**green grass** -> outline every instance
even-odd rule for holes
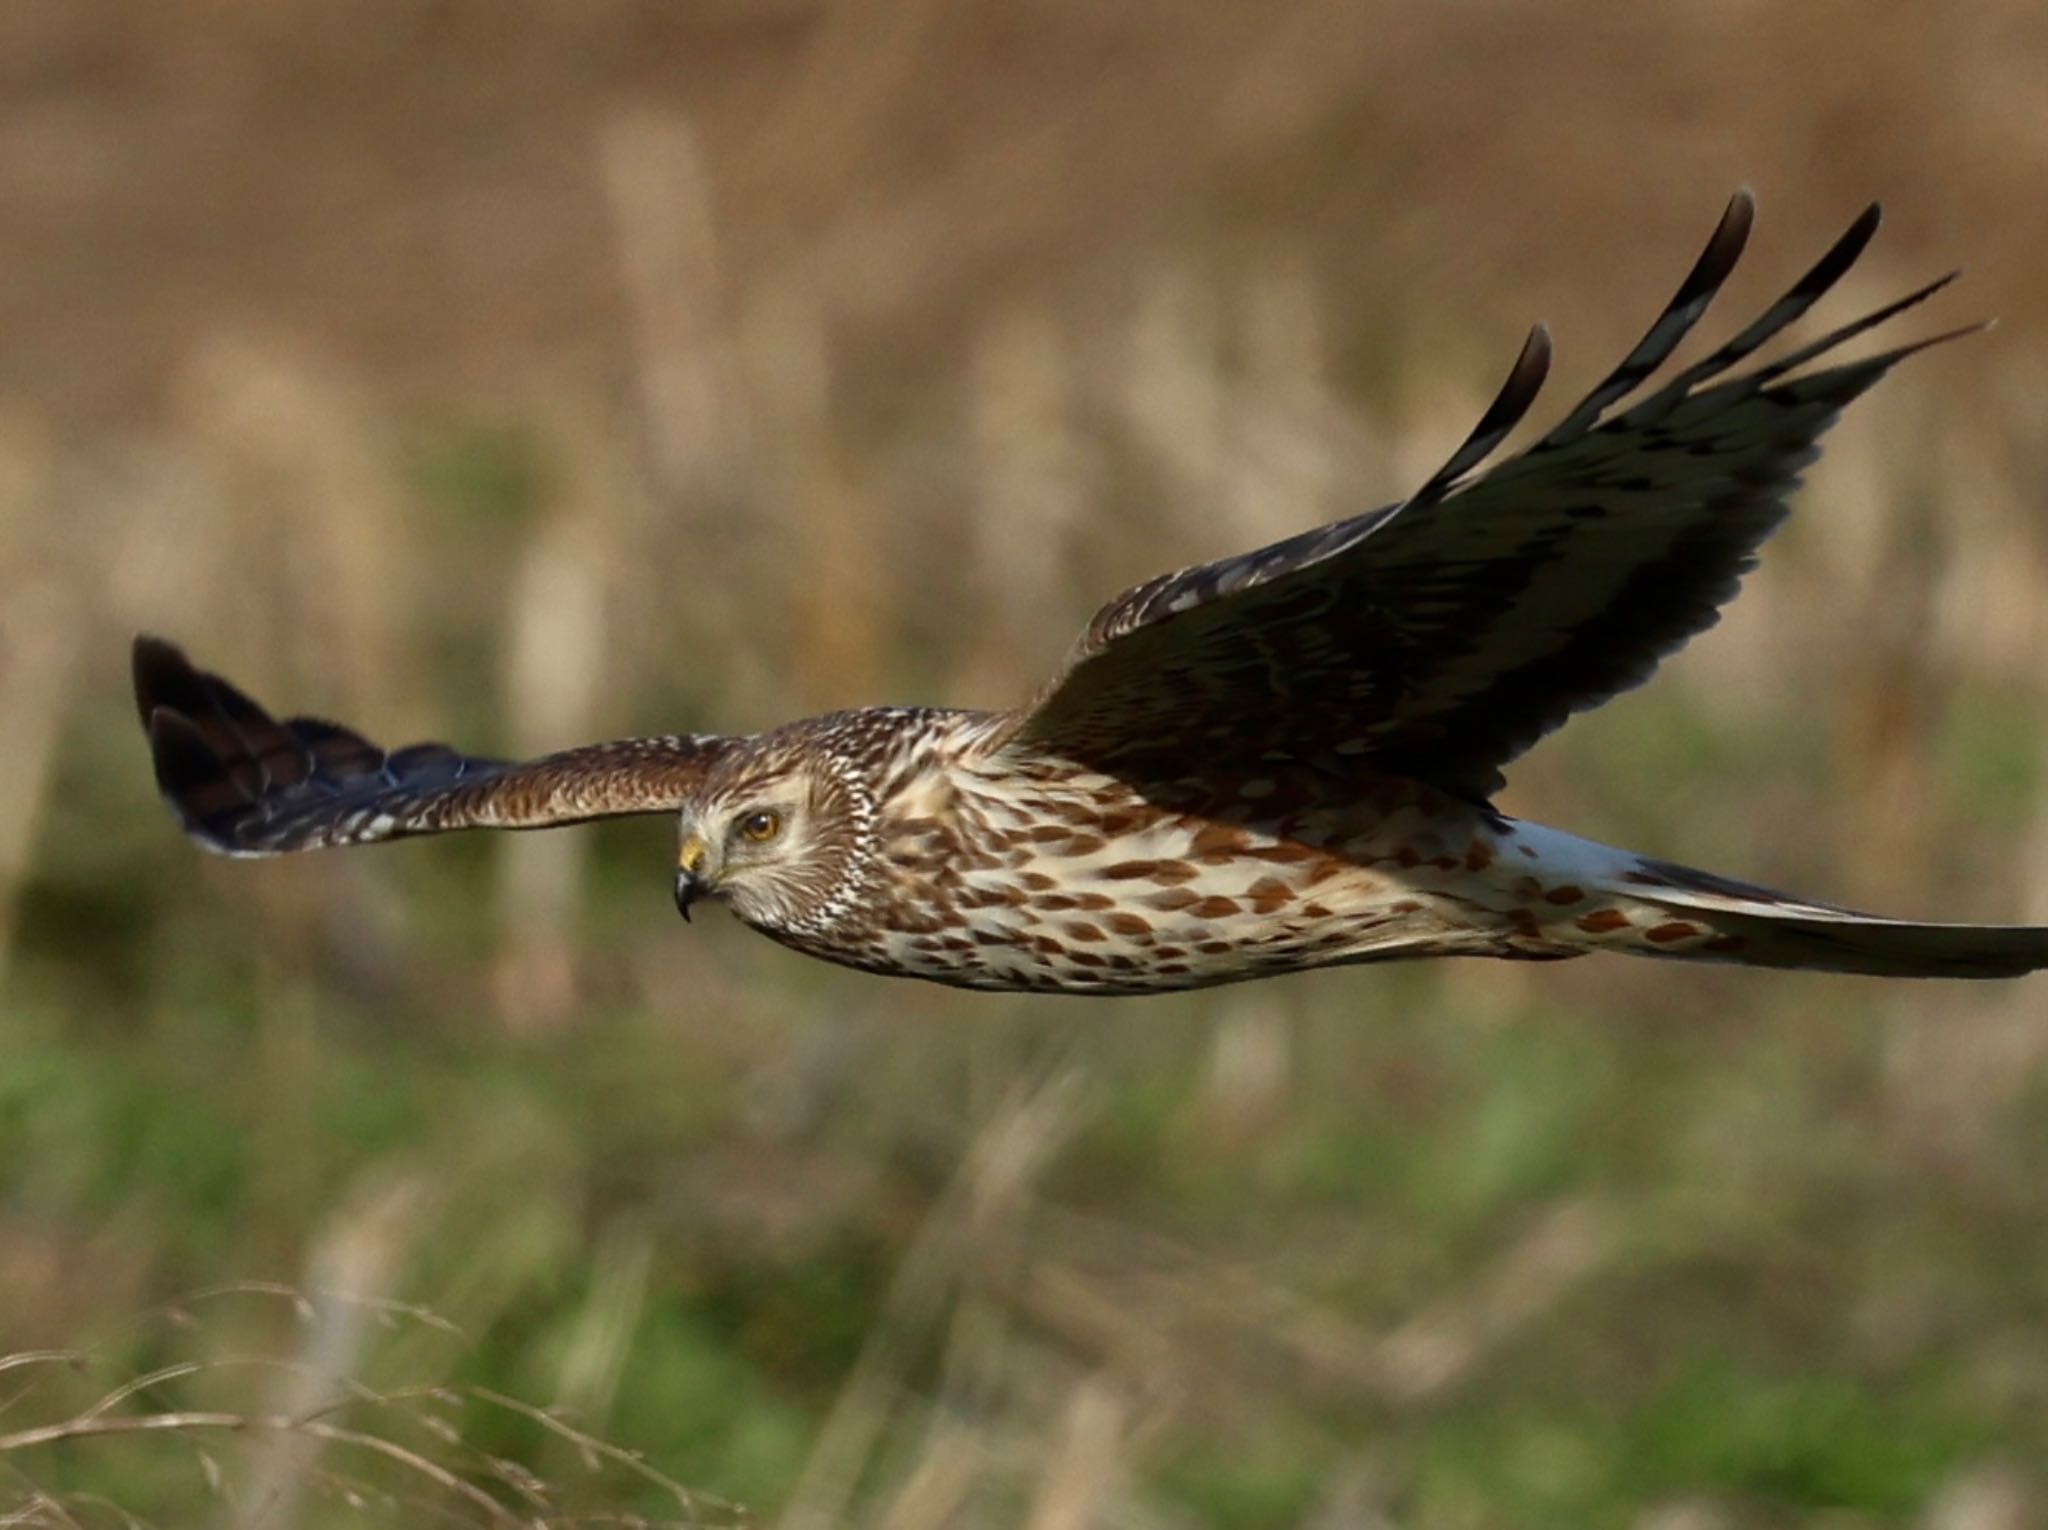
[[[1900,1524],[1974,1461],[2048,1446],[2032,1404],[1983,1386],[2003,1334],[2040,1311],[2043,1235],[2009,1241],[2038,1203],[1997,1174],[1926,1160],[1887,1125],[1871,1024],[1727,980],[1772,1009],[1715,1036],[1586,1012],[1554,994],[1509,1019],[1463,1017],[1427,977],[1364,972],[1317,980],[1312,1003],[1388,989],[1406,1013],[1354,1015],[1339,1034],[1287,1020],[1320,1066],[1293,1081],[1277,1118],[1219,1138],[1205,1088],[1211,1001],[1133,1016],[1134,1033],[1061,1031],[1093,1079],[1094,1111],[1045,1181],[1050,1202],[1168,1249],[1168,1283],[1029,1236],[987,1278],[1074,1262],[1145,1324],[1204,1360],[1197,1389],[1239,1382],[1260,1400],[1176,1409],[1131,1468],[1196,1524],[1253,1527],[1296,1523],[1359,1450],[1373,1459],[1407,1525],[1626,1526],[1649,1504],[1701,1496],[1790,1521],[1829,1508]],[[187,933],[158,944],[159,997],[122,1022],[107,1010],[109,975],[32,962],[0,1075],[0,1204],[74,1250],[88,1323],[224,1278],[301,1279],[308,1246],[367,1181],[403,1171],[430,1185],[432,1211],[408,1231],[403,1290],[465,1329],[445,1374],[543,1403],[554,1398],[624,1225],[647,1245],[646,1276],[596,1422],[693,1486],[773,1512],[876,1324],[897,1266],[988,1105],[982,1080],[1043,1066],[1038,1027],[1069,1024],[1033,1006],[983,1029],[966,1001],[920,994],[901,1034],[872,1021],[819,1116],[786,1139],[748,1123],[750,1073],[784,1061],[734,1042],[734,1024],[798,1046],[818,1043],[830,1012],[735,1017],[625,1005],[529,1040],[506,1037],[484,1011],[427,1013],[407,990],[378,1003],[332,996],[234,948],[234,914],[207,896],[162,917]],[[1584,1281],[1489,1341],[1471,1376],[1419,1408],[1274,1370],[1253,1320],[1175,1310],[1197,1286],[1233,1268],[1325,1306],[1368,1341],[1444,1304],[1457,1311],[1544,1209],[1577,1198],[1599,1204],[1619,1241]],[[997,1380],[967,1392],[1003,1419],[1078,1356],[1023,1308],[1003,1320]],[[915,1464],[918,1413],[963,1406],[944,1376],[961,1363],[943,1324],[912,1339],[901,1380],[926,1401],[884,1429],[894,1459]],[[136,1466],[130,1444],[102,1478],[79,1446],[49,1482],[176,1501],[180,1469]],[[719,924],[693,933],[635,929],[686,982],[743,936]],[[535,1430],[501,1417],[476,1436],[483,1448],[566,1469]],[[882,999],[864,982],[775,972],[811,998]],[[14,1346],[78,1338],[31,1311],[5,1325]],[[1978,1152],[2028,1138],[2034,1107],[2022,1101]],[[112,1227],[131,1269],[92,1269],[94,1237]],[[482,1006],[482,971],[436,982]],[[132,1356],[137,1366],[177,1354],[175,1334]]]

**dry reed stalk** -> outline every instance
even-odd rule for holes
[[[1034,1502],[1025,1523],[1025,1530],[1085,1530],[1101,1522],[1106,1504],[1118,1491],[1119,1482],[1127,1469],[1126,1450],[1131,1422],[1129,1401],[1120,1387],[1100,1374],[1082,1381],[1074,1390],[1064,1414],[1058,1438],[1050,1447]]]
[[[665,107],[645,105],[616,113],[604,126],[599,139],[599,170],[612,215],[614,237],[630,314],[644,435],[657,481],[666,492],[687,499],[708,490],[721,499],[744,455],[746,422],[733,383],[731,349],[723,318],[725,298],[710,177],[698,135],[686,116]]]
[[[514,1513],[480,1488],[419,1453],[374,1433],[284,1414],[253,1414],[224,1410],[190,1409],[143,1414],[71,1419],[48,1426],[0,1435],[0,1452],[9,1453],[57,1443],[160,1434],[201,1437],[214,1432],[255,1437],[300,1437],[321,1446],[349,1446],[389,1460],[419,1475],[474,1511],[479,1517],[471,1523],[520,1527],[524,1530],[540,1530],[536,1521]]]
[[[1129,1289],[1090,1277],[1071,1265],[1044,1259],[1025,1272],[1022,1279],[1003,1288],[1004,1297],[1033,1321],[1088,1356],[1102,1369],[1126,1377],[1140,1377],[1159,1396],[1198,1395],[1205,1383],[1224,1381],[1223,1372],[1208,1353],[1174,1325],[1175,1307],[1164,1300],[1134,1301]]]
[[[1742,1530],[1742,1521],[1730,1511],[1711,1501],[1696,1499],[1685,1499],[1652,1507],[1633,1521],[1632,1530]]]
[[[560,1408],[594,1430],[604,1426],[632,1351],[635,1332],[646,1309],[655,1249],[649,1230],[637,1222],[622,1222],[605,1229],[593,1253],[591,1287],[564,1347],[556,1388]]]
[[[244,1066],[250,1083],[247,1129],[251,1168],[250,1201],[253,1221],[269,1234],[254,1261],[260,1265],[300,1258],[300,1247],[286,1230],[300,1223],[306,1207],[327,1204],[332,1193],[327,1179],[331,1146],[321,1131],[318,1106],[324,1069],[331,1059],[323,1044],[322,1026],[332,1018],[332,1004],[317,984],[288,963],[267,956],[255,977],[262,1021],[248,1042]]]
[[[949,1530],[962,1523],[963,1511],[987,1468],[987,1452],[976,1430],[943,1423],[932,1430],[905,1480],[875,1521],[876,1530]]]
[[[407,508],[380,426],[356,385],[321,367],[302,350],[265,339],[228,335],[214,338],[195,355],[183,380],[184,422],[219,464],[233,525],[226,530],[242,551],[238,566],[223,571],[242,604],[261,614],[264,653],[284,656],[298,680],[309,676],[331,698],[325,705],[351,716],[379,718],[383,729],[418,737],[427,721],[409,618],[421,606],[414,572],[423,565],[410,533]]]
[[[974,1138],[954,1176],[903,1255],[854,1366],[839,1393],[784,1508],[780,1530],[837,1530],[847,1522],[854,1491],[890,1416],[899,1405],[916,1352],[940,1316],[950,1292],[984,1257],[980,1241],[990,1227],[1024,1217],[1036,1179],[1081,1124],[1083,1117],[1081,1075],[1071,1068],[1058,1070],[1037,1084],[1015,1088]]]
[[[2048,1015],[2028,985],[2016,982],[1989,994],[1958,992],[1928,995],[1894,1008],[1886,1035],[1884,1074],[1887,1105],[1901,1127],[1897,1139],[1926,1160],[1944,1164],[1971,1163],[1995,1172],[2005,1157],[2016,1112],[2031,1098],[2048,1054]],[[1999,841],[2002,853],[2019,861],[2015,905],[2000,911],[2022,921],[2048,924],[2048,803],[2036,809],[2022,832]]]
[[[1294,1008],[1284,995],[1247,991],[1218,998],[1203,1091],[1195,1106],[1219,1142],[1243,1142],[1277,1125],[1286,1114],[1296,1075]]]
[[[1386,1472],[1367,1455],[1332,1472],[1317,1500],[1302,1520],[1297,1530],[1399,1530],[1384,1503],[1390,1495]]]
[[[1339,482],[1335,410],[1328,394],[1326,301],[1300,251],[1269,250],[1234,290],[1232,308],[1242,365],[1229,383],[1226,438],[1230,444],[1223,490],[1226,523],[1233,538],[1244,547],[1256,546],[1365,508],[1363,485]]]
[[[572,468],[572,482],[562,502],[536,527],[523,548],[506,602],[500,678],[511,753],[524,758],[599,736],[607,688],[607,573],[618,562],[611,521],[587,473]],[[511,835],[498,846],[497,912],[499,943],[493,971],[493,990],[501,1017],[515,1033],[532,1033],[555,1028],[570,1020],[578,998],[576,914],[590,854],[591,838],[580,833]]]
[[[647,1530],[710,1530],[754,1523],[743,1508],[691,1491],[635,1454],[568,1423],[553,1412],[488,1389],[431,1383],[373,1389],[347,1374],[363,1358],[369,1334],[396,1326],[454,1333],[444,1319],[407,1304],[322,1289],[306,1293],[281,1285],[248,1282],[203,1291],[126,1326],[133,1331],[163,1323],[188,1347],[203,1308],[229,1298],[283,1301],[297,1317],[306,1335],[301,1359],[276,1359],[254,1352],[179,1360],[105,1386],[92,1400],[52,1420],[0,1432],[0,1464],[17,1475],[23,1490],[0,1513],[45,1515],[22,1523],[62,1524],[75,1507],[136,1527],[154,1522],[90,1492],[52,1494],[38,1487],[24,1464],[35,1452],[60,1445],[75,1453],[101,1441],[152,1437],[178,1441],[192,1451],[208,1498],[222,1502],[231,1523],[287,1526],[300,1520],[299,1506],[314,1492],[354,1523],[410,1527],[427,1524],[549,1530],[632,1525]],[[407,1230],[397,1225],[418,1213],[418,1185],[395,1181],[324,1247],[326,1273],[384,1277]],[[550,1477],[471,1445],[462,1433],[461,1416],[470,1411],[504,1412],[521,1418],[567,1450],[561,1471]],[[108,1369],[105,1353],[88,1349],[0,1357],[0,1372],[37,1370],[89,1383]],[[201,1382],[226,1402],[249,1376],[275,1379],[281,1405],[265,1410],[225,1405],[183,1405],[173,1397],[181,1388]],[[250,1486],[244,1491],[208,1449],[212,1436],[249,1440]],[[653,1517],[616,1507],[626,1485],[664,1500],[675,1512]],[[375,1478],[332,1464],[337,1456],[367,1463]],[[594,1486],[612,1500],[586,1509],[577,1502]],[[20,1406],[28,1390],[17,1388],[9,1406]],[[176,1523],[191,1523],[194,1514],[183,1508]]]
[[[1886,650],[1912,654],[1901,682],[1923,695],[1925,716],[1884,767],[1894,777],[1916,768],[1923,779],[1921,797],[1904,799],[1892,810],[1919,814],[1923,846],[1919,862],[1884,861],[1887,887],[1908,910],[1925,910],[1953,883],[1957,843],[1992,876],[1971,880],[1952,916],[2048,923],[2048,807],[2037,805],[2024,825],[1999,824],[1972,812],[1935,815],[1937,762],[1930,744],[1950,698],[1973,689],[2018,692],[2037,714],[2048,697],[2039,658],[2048,635],[2048,606],[2038,596],[2048,572],[2048,539],[2039,534],[2037,509],[2026,502],[2027,424],[2044,417],[2039,401],[2005,399],[1988,428],[1941,428],[1924,413],[1882,435],[1869,454],[1872,473],[1888,474],[1889,497],[1921,506],[1912,541],[1917,558],[1897,557],[1873,573],[1873,604],[1913,592],[1910,613]],[[1885,1061],[1888,1102],[1903,1127],[1899,1140],[1930,1160],[1996,1165],[2016,1109],[2027,1097],[2048,1048],[2040,1003],[2027,984],[2012,984],[1981,992],[1917,994],[1895,1005]],[[1878,859],[1899,835],[1849,817],[1858,844],[1876,834]]]
[[[907,593],[899,585],[877,529],[884,518],[827,445],[809,458],[807,472],[786,507],[797,530],[789,541],[803,550],[801,562],[788,570],[783,599],[786,640],[764,651],[791,674],[785,686],[801,709],[820,711],[883,700],[886,643],[892,614]]]
[[[1330,1390],[1404,1408],[1429,1404],[1468,1382],[1495,1351],[1606,1267],[1616,1253],[1616,1234],[1605,1208],[1582,1198],[1554,1204],[1466,1283],[1384,1333],[1373,1333],[1338,1311],[1236,1266],[1226,1267],[1182,1249],[1136,1244],[1121,1230],[1112,1238],[1100,1224],[1047,1212],[1041,1242],[1049,1253],[1011,1294],[1034,1317],[1121,1375],[1146,1377],[1156,1388],[1200,1401],[1206,1389],[1224,1384],[1215,1356],[1243,1345],[1285,1358],[1296,1375],[1317,1392]],[[1061,1252],[1084,1255],[1088,1264],[1127,1270],[1115,1284],[1049,1256]]]
[[[756,282],[742,296],[737,331],[738,361],[764,449],[754,453],[754,468],[775,482],[783,462],[782,447],[793,444],[803,455],[830,436],[835,365],[825,305],[815,283],[799,276],[780,280]]]
[[[15,1508],[0,1512],[0,1530],[84,1530],[83,1524],[59,1501],[31,1488],[26,1499]],[[140,1530],[142,1522],[128,1516],[122,1521],[128,1530]]]
[[[281,1419],[314,1419],[337,1404],[361,1365],[374,1307],[398,1282],[411,1242],[425,1219],[427,1191],[422,1181],[403,1178],[363,1187],[329,1223],[309,1258],[308,1281],[312,1313],[296,1363],[284,1375],[270,1412]],[[259,1434],[226,1522],[236,1530],[275,1530],[295,1524],[323,1443],[318,1436],[294,1430]],[[367,1299],[343,1300],[324,1293],[346,1291]]]
[[[756,546],[769,554],[753,561],[759,577],[778,597],[764,606],[783,615],[780,623],[753,622],[752,634],[763,641],[759,663],[792,676],[795,702],[806,710],[822,710],[875,700],[881,693],[889,617],[903,599],[881,530],[885,518],[851,469],[832,420],[833,357],[825,316],[814,285],[799,278],[761,284],[742,309],[737,346],[761,446],[750,468],[755,487],[749,512]]]
[[[1333,518],[1337,486],[1327,393],[1322,297],[1300,257],[1275,254],[1231,295],[1243,368],[1225,383],[1196,383],[1192,399],[1202,413],[1219,406],[1200,397],[1214,386],[1220,393],[1222,460],[1201,464],[1221,479],[1217,489],[1225,531],[1234,548],[1256,546]],[[1202,1108],[1228,1136],[1249,1135],[1280,1119],[1294,1080],[1295,1033],[1286,1000],[1263,992],[1239,992],[1220,999]],[[1151,381],[1155,426],[1165,426],[1176,391],[1165,378]],[[1187,336],[1172,344],[1162,332],[1159,359],[1200,350]],[[1177,436],[1199,426],[1198,413],[1191,412],[1173,431]],[[1168,309],[1186,324],[1192,304]]]
[[[1881,464],[1887,488],[1865,511],[1881,521],[1881,548],[1868,595],[1850,617],[1858,636],[1838,684],[1844,703],[1833,784],[1842,795],[1837,846],[1852,896],[1885,906],[1933,884],[1932,865],[1941,835],[1928,740],[1939,730],[1943,699],[1957,677],[1924,640],[1934,625],[1938,566],[1946,539],[1920,456],[1928,437],[1923,422],[1894,415]]]
[[[2048,537],[2042,534],[2038,485],[2047,480],[2048,452],[2039,464],[2024,461],[2028,448],[2048,427],[2048,405],[2025,395],[1994,400],[1992,418],[1963,425],[1929,419],[1923,430],[1929,462],[1922,472],[1942,523],[1944,556],[1921,576],[1935,581],[1931,627],[1923,640],[1948,672],[2029,688],[2036,698],[2048,699],[2048,681],[2040,659],[2048,647],[2048,603],[2040,595],[2048,580]]]
[[[1159,259],[1143,273],[1119,369],[1118,419],[1140,456],[1163,480],[1163,500],[1176,527],[1201,539],[1194,556],[1215,542],[1214,553],[1225,551],[1210,520],[1217,510],[1226,468],[1226,387],[1222,368],[1223,312],[1212,282],[1185,260]]]
[[[991,321],[977,334],[970,366],[968,435],[975,495],[969,577],[978,602],[974,644],[964,652],[955,684],[962,694],[1002,696],[1017,688],[1019,641],[1038,632],[1049,613],[1069,608],[1069,556],[1087,508],[1090,475],[1075,431],[1075,369],[1068,338],[1052,315],[1041,308],[1013,308]]]
[[[216,458],[182,432],[172,442],[125,440],[87,475],[102,518],[100,534],[92,539],[98,557],[89,573],[93,594],[114,634],[124,639],[134,630],[187,633],[210,640],[242,602],[221,601],[217,592],[231,587],[231,563],[240,538],[227,522],[229,512]]]
[[[0,580],[0,736],[6,743],[0,750],[0,986],[5,986],[18,896],[31,868],[37,838],[43,823],[61,728],[72,697],[68,683],[85,626],[78,605],[51,581]]]
[[[58,493],[55,449],[43,425],[32,416],[0,415],[0,741],[0,907],[0,988],[5,986],[19,894],[28,876],[45,815],[60,733],[71,699],[68,682],[85,627],[85,603],[92,598],[99,572],[72,547],[46,545],[43,515]]]
[[[1937,1491],[1918,1522],[1921,1530],[2040,1530],[2048,1505],[2036,1476],[2012,1466],[1989,1461],[1960,1471]]]
[[[1390,1399],[1412,1407],[1432,1401],[1466,1382],[1500,1346],[1583,1284],[1615,1257],[1618,1234],[1607,1211],[1590,1200],[1577,1199],[1550,1206],[1515,1242],[1481,1270],[1468,1288],[1452,1292],[1378,1341],[1365,1376]],[[1311,1348],[1301,1358],[1312,1363],[1316,1356]]]
[[[646,630],[662,646],[653,661],[673,674],[678,644],[694,663],[690,689],[718,697],[774,698],[780,689],[778,605],[758,598],[765,578],[779,591],[799,584],[778,554],[788,550],[757,517],[764,463],[780,449],[757,428],[729,315],[735,289],[721,259],[713,191],[698,135],[687,116],[651,105],[615,113],[600,135],[599,159],[628,306],[640,415],[637,432],[649,485],[647,509],[659,520],[634,552],[654,584],[654,598],[641,613]],[[765,726],[773,704],[724,726]]]
[[[740,159],[741,170],[759,177],[772,169],[801,188],[800,199],[807,201],[821,193],[836,199],[853,179],[922,57],[935,22],[946,11],[940,0],[848,0],[822,13],[790,75],[762,120],[766,130]]]
[[[216,501],[203,520],[221,551],[213,566],[202,570],[208,615],[191,637],[258,695],[302,695],[320,712],[364,721],[389,740],[436,737],[422,669],[408,657],[414,647],[411,619],[423,607],[413,577],[421,566],[387,444],[366,400],[347,378],[323,369],[304,349],[261,336],[224,333],[198,348],[178,381],[179,423],[200,449]],[[265,933],[259,947],[273,982],[289,986],[288,972],[305,969],[317,947],[340,958],[339,974],[360,992],[388,989],[409,933],[398,901],[384,894],[393,863],[377,857],[352,857],[316,868],[293,865],[267,876],[252,905]]]

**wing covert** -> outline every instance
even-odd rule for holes
[[[388,752],[345,727],[311,717],[276,718],[224,679],[194,667],[175,645],[145,635],[133,643],[133,680],[138,711],[150,743],[158,788],[187,833],[206,849],[229,856],[251,857],[474,828],[522,829],[552,827],[607,817],[670,811],[679,805],[730,741],[716,736],[676,735],[605,742],[519,762],[464,755],[444,745],[424,742]]]

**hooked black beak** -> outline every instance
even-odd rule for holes
[[[710,891],[706,874],[708,853],[704,840],[693,834],[686,834],[678,846],[674,887],[674,896],[677,909],[685,921],[689,922],[691,905]]]
[[[674,897],[677,910],[687,923],[690,919],[690,906],[707,892],[706,884],[690,871],[678,871],[674,884]]]

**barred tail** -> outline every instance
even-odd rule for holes
[[[2016,977],[2048,966],[2048,927],[1923,923],[1879,917],[1809,902],[1679,866],[1647,861],[1620,891],[1639,911],[1631,921],[1628,937],[1612,946],[1636,954],[1876,976],[1983,979]]]
[[[1895,977],[2007,978],[2048,967],[2048,927],[1925,923],[1880,917],[1789,895],[1686,866],[1651,859],[1526,821],[1503,819],[1496,824],[1498,863],[1516,875],[1521,949],[1559,955],[1599,949],[1671,959]]]

